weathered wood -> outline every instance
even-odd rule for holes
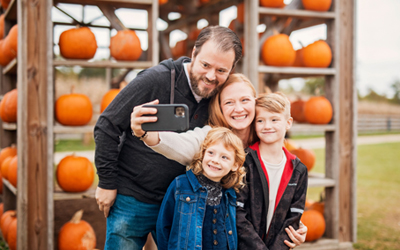
[[[292,77],[299,76],[318,76],[331,75],[335,75],[337,71],[335,68],[321,68],[299,67],[279,67],[271,66],[259,65],[258,67],[258,71],[262,73],[272,73],[287,74],[291,74],[294,76]]]
[[[339,61],[338,65],[340,72],[338,83],[340,86],[340,95],[338,99],[340,106],[338,112],[341,118],[339,122],[340,151],[339,194],[339,241],[345,242],[348,241],[356,241],[357,218],[356,207],[356,156],[357,152],[356,147],[357,127],[357,110],[356,106],[357,100],[357,93],[355,81],[355,48],[355,23],[354,19],[355,13],[355,0],[340,0],[335,2],[341,4],[338,13],[340,17],[337,24],[340,38],[337,45],[339,57]]]
[[[4,75],[11,74],[16,74],[17,68],[17,58],[16,58],[12,60],[7,66],[3,68],[2,72]]]
[[[109,4],[102,3],[98,3],[98,7],[109,21],[111,25],[111,27],[117,30],[125,30],[127,29],[124,25],[115,14],[115,7]]]
[[[243,72],[249,79],[255,87],[256,91],[260,91],[260,84],[258,80],[258,60],[259,56],[258,39],[258,34],[256,28],[258,24],[259,20],[258,11],[259,5],[258,1],[246,0],[244,2],[244,36],[246,39],[244,46],[245,55],[243,59]]]
[[[83,126],[69,126],[55,125],[53,128],[53,132],[56,134],[76,134],[93,132],[94,128],[94,126],[93,125]]]
[[[18,121],[17,128],[19,134],[24,136],[18,136],[18,195],[17,199],[18,223],[17,245],[19,250],[38,249],[53,249],[52,241],[53,223],[52,197],[53,169],[48,167],[49,160],[48,155],[49,141],[52,137],[51,128],[49,134],[49,121],[53,116],[48,116],[48,110],[52,105],[48,105],[48,81],[53,79],[53,72],[51,63],[52,59],[52,45],[52,26],[50,18],[53,1],[49,0],[39,2],[34,0],[19,0],[18,5],[18,12],[19,34],[18,41]]]
[[[304,10],[283,8],[285,9],[275,8],[259,7],[259,12],[261,15],[271,15],[281,17],[303,18],[307,18],[326,19],[334,19],[336,16],[334,12],[321,12]]]
[[[159,33],[156,27],[157,20],[159,15],[158,0],[153,0],[153,4],[147,9],[148,13],[148,42],[149,46],[148,47],[148,55],[147,60],[152,62],[153,66],[157,65],[159,62],[159,55],[160,51],[159,46]]]
[[[151,67],[153,63],[150,61],[128,61],[130,62],[124,61],[93,61],[93,62],[82,60],[63,60],[59,59],[53,61],[53,66],[57,67],[58,66],[77,66],[95,68],[104,68],[108,67],[113,68],[123,68],[142,69],[146,68]]]
[[[17,19],[17,0],[11,0],[7,9],[4,14],[5,20],[11,20],[16,21]]]
[[[292,128],[289,130],[292,132],[310,131],[317,132],[331,132],[336,131],[337,126],[334,124],[320,125],[304,124],[294,123]]]
[[[78,0],[54,0],[54,4],[62,3],[79,4],[79,5],[83,4],[88,5],[109,4],[114,7],[117,8],[128,8],[141,9],[145,9],[147,6],[152,4],[153,0],[84,0],[86,1]]]

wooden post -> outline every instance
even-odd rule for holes
[[[250,0],[244,0],[244,17],[245,21],[244,28],[245,45],[244,52],[245,50],[245,55],[243,59],[243,73],[247,76],[254,86],[257,92],[260,88],[259,85],[264,83],[259,83],[258,71],[258,67],[259,61],[258,62],[259,55],[258,36],[256,28],[259,23],[258,6],[258,1]]]
[[[53,82],[52,57],[52,26],[50,18],[53,1],[49,0],[19,0],[18,5],[18,22],[19,26],[18,49],[18,123],[17,127],[18,133],[18,193],[17,197],[18,225],[17,245],[19,250],[53,249],[53,167],[52,150],[53,132],[52,128],[53,114],[52,86]]]

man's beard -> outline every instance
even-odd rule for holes
[[[193,66],[191,67],[190,78],[191,86],[194,93],[199,96],[206,99],[211,97],[215,95],[218,91],[220,86],[219,87],[219,82],[216,80],[212,81],[208,81],[205,76],[200,76],[196,78],[193,73]],[[206,83],[210,83],[214,85],[215,86],[213,90],[210,91],[210,90],[206,88],[202,90],[199,87],[199,82],[200,80],[204,81]]]

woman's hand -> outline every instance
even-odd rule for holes
[[[290,228],[285,228],[285,230],[288,235],[292,241],[292,242],[285,240],[284,243],[292,249],[296,247],[296,246],[300,246],[301,244],[305,242],[305,240],[308,229],[300,220],[300,226],[298,230],[297,231],[291,226],[288,227]]]

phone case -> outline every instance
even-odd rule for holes
[[[150,107],[155,108],[158,110],[156,115],[148,115],[151,116],[157,116],[158,118],[156,122],[146,123],[141,124],[144,131],[166,131],[183,132],[189,130],[189,110],[187,104],[160,104],[158,105],[145,105],[142,107]]]

